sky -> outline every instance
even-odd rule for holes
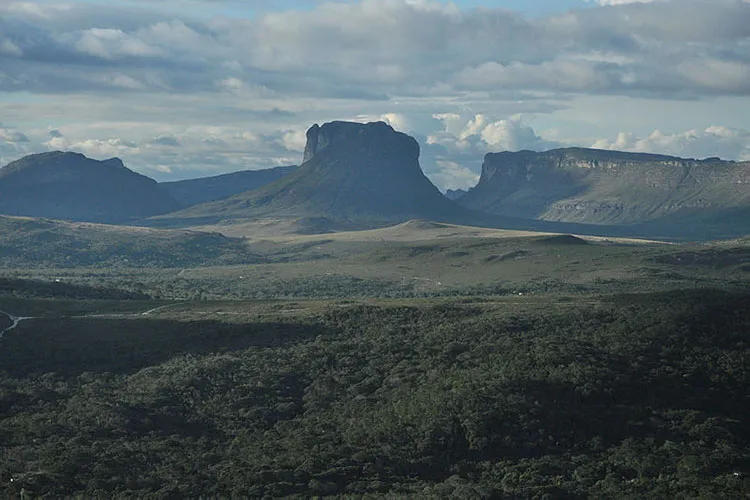
[[[352,0],[348,1],[300,0],[0,0],[0,166],[28,154],[54,150],[78,151],[96,159],[119,157],[132,169],[161,181],[301,163],[307,128],[333,120],[384,121],[420,141],[422,170],[440,189],[471,188],[477,181],[485,153],[575,146],[669,154],[692,158],[716,156],[732,160],[750,160],[750,0]]]

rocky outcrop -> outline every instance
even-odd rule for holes
[[[126,222],[175,210],[181,206],[153,180],[130,170],[117,158],[99,161],[88,158],[81,154],[60,151],[27,156],[0,169],[0,214],[51,218],[78,221],[113,223]]]

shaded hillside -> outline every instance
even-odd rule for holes
[[[600,224],[644,224],[644,230],[653,231],[666,230],[675,233],[686,232],[698,236],[716,222],[724,222],[723,233],[740,234],[750,232],[750,220],[746,217],[750,208],[750,163],[724,161],[714,158],[704,160],[686,159],[669,156],[576,148],[567,148],[538,153],[530,151],[493,153],[486,155],[480,180],[476,187],[457,201],[464,206],[493,214],[558,221]],[[696,227],[675,227],[692,221]],[[711,234],[716,237],[726,234]]]
[[[295,171],[297,166],[286,166],[254,171],[240,171],[216,176],[171,182],[165,182],[160,184],[172,197],[184,206],[189,206],[222,199],[234,195],[259,188],[275,181]]]
[[[102,161],[93,160],[81,154],[60,151],[26,156],[0,169],[0,214],[45,217],[68,220],[111,223],[125,222],[172,211],[180,207],[179,203],[152,179],[134,172],[124,166],[121,160],[114,158]]]
[[[76,267],[80,266],[171,267],[252,263],[258,262],[259,258],[251,253],[247,245],[241,240],[226,237],[219,234],[180,230],[164,230],[57,221],[43,219],[0,217],[0,267]]]

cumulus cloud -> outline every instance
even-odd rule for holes
[[[659,130],[655,130],[649,135],[645,137],[637,137],[631,133],[621,132],[614,140],[602,139],[594,143],[592,147],[600,149],[621,150],[627,151],[657,153],[692,158],[719,157],[726,159],[750,160],[750,131],[730,128],[722,126],[712,126],[702,130],[690,130],[671,134],[667,134]]]
[[[436,185],[440,186],[443,191],[450,189],[462,189],[466,190],[475,186],[479,179],[479,174],[463,165],[456,162],[444,160],[436,160],[437,169],[428,175]]]
[[[560,146],[560,143],[547,140],[538,135],[524,120],[522,116],[515,115],[505,119],[496,119],[484,114],[436,113],[433,118],[441,125],[439,129],[423,138],[421,163],[426,175],[442,189],[470,188],[476,184],[484,156],[489,152],[495,152],[507,150],[516,151],[525,149],[544,150]]]
[[[524,123],[522,116],[516,115],[507,119],[495,120],[490,118],[483,114],[477,114],[467,120],[457,114],[447,113],[434,115],[444,123],[443,130],[427,137],[427,143],[431,145],[439,145],[449,150],[453,149],[472,154],[506,150],[515,151],[526,149],[538,150],[556,147],[556,143],[548,141],[537,135],[531,127]]]
[[[174,127],[167,133],[154,136],[145,131],[135,134],[133,138],[103,134],[95,124],[90,126],[67,126],[62,130],[54,129],[39,133],[30,139],[46,150],[59,150],[79,152],[96,159],[120,157],[128,167],[160,180],[206,176],[230,171],[259,169],[282,165],[298,164],[301,160],[301,152],[304,147],[299,131],[279,130],[267,133],[258,133],[233,127],[196,125],[184,127]],[[7,151],[0,149],[0,158],[7,162],[15,159],[13,150]],[[127,132],[129,127],[123,123],[120,131]],[[300,134],[304,141],[304,131]],[[141,129],[135,125],[134,130]]]
[[[181,145],[180,141],[177,137],[166,135],[162,136],[156,137],[150,141],[150,144],[159,146],[174,147],[178,147]]]
[[[135,142],[116,137],[105,139],[89,139],[77,141],[68,139],[67,137],[61,135],[57,137],[52,137],[43,144],[50,150],[55,150],[76,151],[95,158],[104,158],[126,156],[129,154],[136,154],[140,151],[139,146]]]
[[[32,151],[33,145],[29,136],[23,132],[14,127],[5,126],[0,122],[0,167]]]
[[[307,140],[306,137],[306,132],[302,130],[297,130],[295,131],[288,131],[284,133],[281,139],[282,145],[289,151],[304,152]]]

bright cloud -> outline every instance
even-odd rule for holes
[[[719,157],[726,158],[733,158],[750,161],[750,131],[746,130],[731,129],[723,126],[712,126],[702,130],[691,130],[669,134],[656,129],[646,137],[637,137],[631,133],[621,132],[614,140],[602,139],[592,144],[594,148],[665,154],[693,158]]]

